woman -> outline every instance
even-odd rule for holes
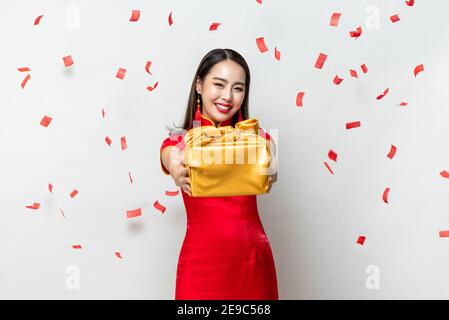
[[[200,299],[223,300],[227,299],[244,300],[258,299],[263,300],[278,300],[278,293],[276,271],[271,249],[258,214],[256,195],[246,196],[206,197],[191,197],[190,182],[187,169],[184,165],[181,151],[184,146],[182,138],[186,131],[192,128],[196,119],[201,126],[213,126],[217,127],[231,125],[248,118],[248,102],[250,82],[250,73],[247,63],[239,53],[230,49],[215,49],[206,54],[200,63],[193,80],[183,126],[183,133],[173,134],[163,141],[160,151],[162,169],[166,175],[171,175],[176,185],[180,187],[187,214],[187,230],[180,254],[177,271],[175,299],[189,300]],[[265,138],[271,149],[271,153],[275,155],[275,147],[269,136],[262,130],[260,134]],[[269,176],[269,189],[276,181],[276,174]]]

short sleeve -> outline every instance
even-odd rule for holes
[[[178,135],[174,134],[164,140],[160,148],[160,160],[161,168],[164,173],[164,174],[168,175],[170,174],[168,170],[164,165],[162,161],[162,153],[164,149],[171,146],[175,146],[181,149],[182,150],[184,146],[183,135]]]

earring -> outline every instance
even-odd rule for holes
[[[197,108],[195,114],[194,121],[198,121],[201,122],[201,116],[200,103],[200,99],[198,95],[197,102]]]
[[[238,121],[236,122],[240,122],[243,121],[242,112],[240,108],[239,112]]]

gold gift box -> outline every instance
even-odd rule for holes
[[[194,128],[188,131],[185,136],[184,162],[189,171],[192,197],[252,195],[267,193],[269,185],[268,178],[268,172],[270,164],[270,151],[266,140],[258,134],[259,127],[257,119],[248,119],[237,123],[235,127],[229,126],[218,127],[212,126],[202,126]]]

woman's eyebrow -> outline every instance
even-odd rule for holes
[[[222,78],[217,77],[213,77],[213,79],[220,80],[227,83],[228,81]],[[237,82],[234,84],[239,84],[244,86],[245,84],[242,82]]]

